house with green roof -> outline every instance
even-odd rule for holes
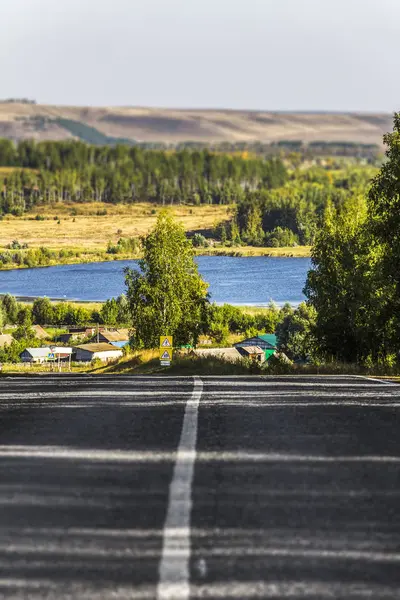
[[[255,336],[244,340],[235,344],[234,347],[238,349],[240,348],[253,347],[257,347],[261,348],[264,352],[266,362],[267,360],[277,352],[277,336],[274,334],[259,334]]]

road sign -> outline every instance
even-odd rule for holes
[[[160,352],[160,360],[163,361],[171,361],[172,359],[172,349],[162,349],[161,347]]]
[[[173,336],[160,336],[160,362],[161,366],[170,366],[172,360],[173,348]]]
[[[48,354],[47,358],[49,359],[53,359],[55,358],[55,354],[53,353],[48,353]]]
[[[171,336],[160,336],[160,348],[172,348],[173,346],[173,337]]]

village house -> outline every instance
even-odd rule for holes
[[[39,348],[27,348],[19,354],[21,362],[32,363],[41,363],[57,361],[65,361],[70,360],[73,351],[72,348],[64,347],[43,347]]]
[[[264,350],[258,346],[237,346],[236,348],[240,355],[245,358],[259,362],[264,362],[266,359]]]
[[[119,348],[123,347],[129,343],[129,329],[120,329],[122,330],[111,331],[107,330],[99,331],[98,335],[94,336],[93,341],[95,341],[107,343]]]
[[[104,331],[109,333],[118,331],[115,329],[109,329],[105,326],[101,326],[97,328],[97,326],[93,326],[89,327],[68,327],[68,333],[60,334],[56,340],[65,343],[71,343],[75,341],[80,341],[80,340],[93,338],[93,341],[97,341],[97,334],[99,334],[99,341],[104,341],[108,343],[106,339],[102,339],[101,335]],[[127,336],[123,339],[128,339],[128,334]]]
[[[99,343],[92,343],[80,345],[75,347],[74,350],[77,361],[90,362],[96,359],[106,362],[117,360],[123,356],[123,351],[108,343],[101,342]]]
[[[61,334],[57,337],[57,341],[64,343],[72,343],[75,341],[84,340],[82,339],[90,338],[96,331],[96,327],[85,327],[83,328],[79,328],[69,329],[68,333]]]
[[[265,360],[268,361],[277,351],[277,339],[276,335],[272,334],[259,334],[253,337],[248,338],[240,342],[235,344],[234,347],[243,353],[245,348],[252,347],[257,347],[264,352]]]

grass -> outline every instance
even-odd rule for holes
[[[154,226],[161,207],[143,203],[129,205],[121,204],[116,205],[100,203],[62,204],[36,207],[32,212],[21,217],[5,216],[1,221],[2,245],[5,246],[14,240],[27,243],[31,248],[43,246],[54,250],[69,249],[86,252],[105,251],[109,241],[116,243],[120,237],[137,237],[145,234]],[[195,231],[212,228],[219,222],[229,216],[230,206],[177,206],[169,209],[174,216],[182,223],[187,231]],[[35,220],[35,215],[39,215],[46,220]]]
[[[158,351],[146,351],[135,356],[127,357],[120,360],[118,364],[102,367],[96,370],[96,373],[119,374],[127,374],[138,375],[142,374],[153,375],[234,375],[247,374],[249,371],[245,364],[240,360],[236,363],[232,363],[215,357],[196,357],[192,355],[181,356],[174,359],[170,367],[161,367],[160,364]]]
[[[56,370],[52,371],[50,369],[50,365],[38,364],[19,364],[3,363],[0,375],[11,375],[15,374],[22,375],[39,375],[54,374],[58,372]],[[93,371],[93,367],[88,363],[72,363],[71,368],[71,373],[87,373]],[[65,362],[62,368],[62,373],[69,373],[68,366]]]
[[[66,259],[66,263],[96,262],[106,260],[114,260],[139,257],[131,254],[108,255],[106,251],[109,242],[115,245],[120,237],[138,237],[144,235],[154,227],[157,216],[162,208],[149,203],[123,204],[116,205],[92,202],[93,203],[62,203],[49,206],[36,206],[31,213],[27,213],[20,217],[5,215],[1,221],[2,238],[0,248],[4,248],[14,240],[28,244],[29,248],[44,247],[54,250],[68,249],[82,254],[80,256]],[[207,205],[193,206],[180,205],[167,208],[183,225],[188,232],[210,230],[218,223],[230,217],[232,206]],[[310,247],[281,248],[231,247],[219,245],[213,248],[199,249],[195,252],[199,255],[250,256],[310,256]],[[36,215],[45,220],[36,220]],[[12,265],[4,268],[16,268]]]
[[[217,375],[221,376],[260,375],[266,376],[287,375],[297,376],[332,375],[358,375],[392,380],[393,382],[400,383],[400,379],[398,367],[389,368],[376,366],[369,369],[356,364],[333,363],[321,365],[301,365],[282,363],[272,360],[261,365],[247,360],[238,359],[235,363],[213,356],[200,357],[190,354],[175,356],[170,367],[160,367],[159,350],[148,350],[121,358],[117,363],[100,365],[95,367],[89,363],[72,363],[72,373],[89,373],[95,375],[156,375],[199,376]],[[19,374],[32,375],[36,374],[41,375],[51,373],[49,365],[39,365],[3,364],[0,375]],[[66,366],[62,372],[66,372]]]
[[[225,256],[248,257],[255,256],[278,257],[311,257],[311,246],[284,247],[276,248],[245,246],[231,247],[225,246],[217,246],[212,248],[203,249],[197,254],[215,256]]]
[[[197,376],[218,375],[262,375],[266,376],[283,375],[311,375],[358,375],[392,380],[400,383],[400,377],[395,375],[387,368],[382,367],[382,369],[376,367],[369,369],[357,365],[341,364],[307,365],[284,364],[268,362],[263,365],[240,359],[236,362],[230,362],[218,357],[211,356],[203,357],[197,357],[193,355],[182,356],[174,359],[170,367],[161,367],[158,358],[158,353],[154,353],[153,356],[138,356],[121,359],[118,364],[102,367],[94,372],[99,373],[133,375],[150,374],[157,375]]]

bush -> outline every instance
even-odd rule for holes
[[[107,248],[107,254],[135,253],[139,251],[140,247],[140,243],[138,239],[133,237],[129,237],[127,238],[120,238],[115,246],[110,241]]]
[[[29,248],[27,243],[23,243],[21,244],[18,240],[14,240],[5,247],[8,249],[12,249],[16,250],[25,249]]]
[[[103,367],[105,363],[98,358],[96,358],[92,360],[90,364],[93,369],[97,369]]]
[[[298,236],[291,231],[291,230],[286,228],[276,227],[274,230],[266,234],[265,235],[265,245],[268,247],[293,247],[298,245],[299,241]]]
[[[206,248],[210,245],[208,241],[203,234],[195,233],[192,239],[192,243],[194,247],[202,247]]]

